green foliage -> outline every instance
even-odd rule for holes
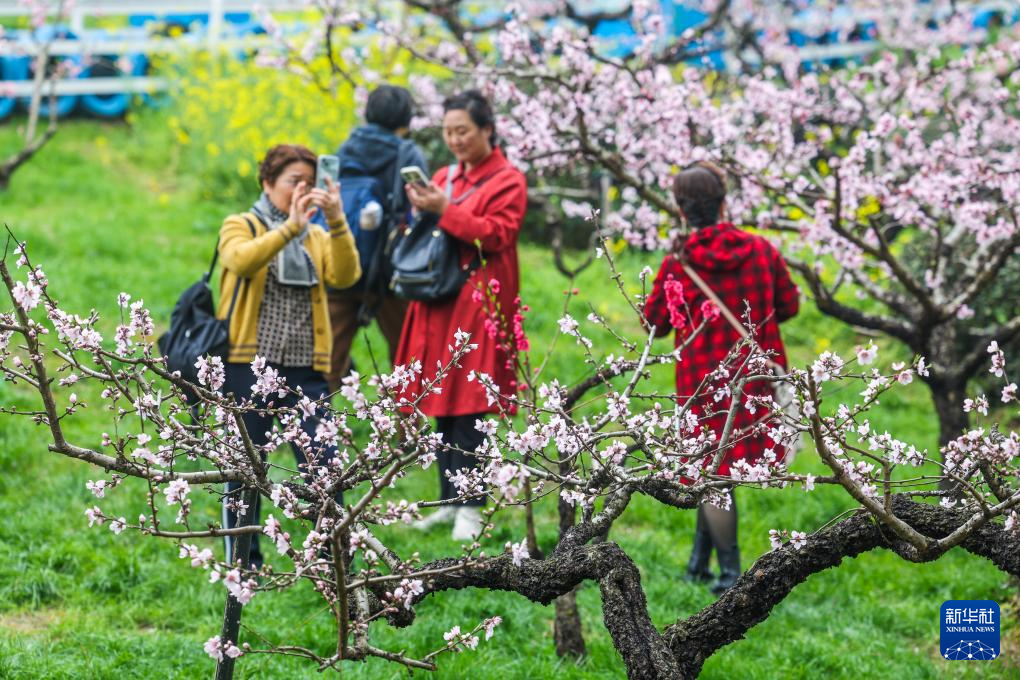
[[[0,678],[209,677],[213,664],[201,651],[202,642],[218,632],[225,591],[206,584],[206,573],[190,568],[170,543],[88,528],[82,510],[95,501],[83,485],[99,471],[47,452],[44,432],[26,421],[5,417],[0,428],[0,623]],[[178,293],[204,270],[222,217],[254,197],[211,188],[182,158],[159,114],[146,114],[132,126],[77,122],[65,124],[54,142],[16,176],[10,192],[0,196],[3,217],[47,270],[53,294],[68,308],[82,313],[95,306],[105,316],[104,333],[113,332],[116,294],[123,290],[143,299],[164,325]],[[937,658],[939,605],[949,597],[1006,599],[1005,577],[988,563],[957,550],[931,565],[912,565],[885,551],[868,554],[810,578],[744,639],[721,650],[705,665],[705,678],[1016,677],[1017,661],[1008,654],[993,662],[967,665]],[[400,631],[377,625],[371,634],[378,643],[421,655],[441,645],[442,633],[454,625],[475,625],[483,616],[500,613],[505,622],[477,652],[441,657],[437,678],[623,678],[622,666],[602,622],[596,583],[581,588],[579,599],[590,656],[577,663],[556,658],[552,640],[552,611],[511,594],[477,591],[441,594],[420,604],[414,627]],[[662,627],[712,602],[707,589],[682,582],[694,517],[639,497],[611,533],[640,566],[652,617]],[[527,323],[538,362],[554,337],[567,290],[576,284],[582,294],[569,300],[571,314],[583,319],[590,299],[598,312],[635,335],[639,325],[598,262],[572,284],[554,271],[549,252],[529,245],[521,248],[524,301],[532,306]],[[794,487],[780,491],[739,491],[741,537],[745,566],[767,550],[769,528],[812,529],[850,506],[845,494],[823,487],[811,494]],[[327,651],[335,630],[317,595],[304,586],[285,593],[260,595],[245,609],[244,622],[265,638]],[[914,384],[885,398],[873,424],[924,446],[934,446],[937,426],[924,386]],[[845,354],[862,340],[822,317],[806,301],[801,315],[783,327],[795,362],[806,361],[822,343]],[[419,550],[424,560],[450,554],[456,548],[443,528],[420,534],[392,525],[381,536],[403,550]],[[237,677],[320,678],[307,661],[259,656],[240,659]],[[583,375],[578,347],[562,338],[547,371],[567,382]],[[108,424],[97,411],[67,423],[73,440],[96,444]],[[433,469],[402,480],[390,498],[431,497],[436,485]],[[374,661],[344,668],[348,678],[406,678],[401,669]],[[537,506],[539,541],[547,549],[555,542],[555,504],[548,499]],[[133,479],[100,504],[113,513],[139,512],[128,500],[143,488]],[[658,265],[659,255],[626,254],[620,264],[635,293],[641,267]],[[362,367],[371,365],[367,346],[384,357],[384,345],[374,327],[356,343],[355,358]],[[524,534],[523,519],[517,514],[494,536],[490,550]],[[218,517],[214,497],[193,493],[196,516]],[[665,393],[672,385],[672,367],[655,368],[654,386]],[[794,465],[798,471],[821,471],[817,457],[805,451]],[[25,392],[0,385],[0,404],[29,399]],[[0,149],[10,141],[14,131],[0,129]],[[96,397],[85,384],[78,396],[87,403]],[[597,346],[608,347],[608,337],[592,334]]]

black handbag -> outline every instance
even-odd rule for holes
[[[218,241],[208,270],[201,279],[187,288],[179,298],[172,312],[169,329],[158,340],[159,351],[166,360],[169,371],[180,371],[181,377],[193,383],[198,383],[198,370],[195,364],[200,356],[219,356],[225,359],[229,348],[229,325],[241,286],[240,277],[235,286],[226,319],[216,319],[212,291],[209,282],[218,260]],[[255,225],[245,216],[253,237],[256,233]]]
[[[428,302],[440,302],[455,298],[473,273],[481,265],[481,255],[477,252],[470,262],[462,265],[460,255],[460,242],[438,226],[439,216],[433,213],[420,213],[414,223],[405,230],[403,237],[396,245],[391,256],[391,263],[393,271],[390,286],[395,295],[405,299]],[[448,199],[454,204],[459,204],[478,189],[482,184],[505,168],[501,168],[482,180],[455,200],[451,198],[453,175],[456,165],[448,167],[445,191]]]

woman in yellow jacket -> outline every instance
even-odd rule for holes
[[[255,372],[285,379],[288,389],[299,389],[313,403],[329,397],[325,375],[329,370],[332,342],[326,288],[344,288],[353,285],[361,276],[358,252],[344,216],[338,187],[330,182],[328,190],[315,188],[316,156],[307,148],[296,145],[277,145],[268,151],[258,171],[263,192],[248,213],[226,217],[220,232],[219,254],[223,267],[218,317],[229,318],[229,345],[224,390],[241,398],[251,396],[260,408],[296,407],[300,399],[291,392],[282,398],[265,377],[261,382]],[[337,456],[334,443],[316,441],[316,429],[324,414],[318,407],[314,416],[303,419],[302,429],[308,437],[305,443],[314,454],[311,465],[322,465]],[[245,414],[243,422],[254,446],[266,446],[273,421],[272,413],[251,411]],[[236,526],[241,485],[230,483],[223,501],[225,527]],[[306,479],[314,478],[303,448],[291,439],[299,469]],[[326,215],[329,233],[308,221],[318,208]],[[252,542],[250,561],[257,569],[263,562],[256,535]],[[231,540],[227,537],[227,556],[232,554]],[[258,507],[254,508],[256,523],[260,517]]]

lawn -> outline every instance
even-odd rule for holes
[[[88,527],[82,511],[95,500],[84,486],[98,471],[47,452],[44,431],[4,415],[0,425],[0,678],[208,678],[214,666],[200,646],[218,630],[225,592],[178,558],[175,545]],[[46,268],[52,293],[69,310],[113,315],[120,290],[144,300],[163,325],[177,296],[206,266],[222,216],[248,207],[217,200],[217,188],[183,171],[171,137],[151,114],[133,125],[69,121],[42,154],[16,175],[10,191],[0,195],[0,216],[29,247],[32,258]],[[723,649],[706,663],[703,678],[1017,677],[1016,644],[996,661],[977,664],[948,663],[938,656],[939,608],[945,599],[992,599],[1004,604],[1011,596],[1006,577],[987,562],[956,549],[934,564],[914,565],[886,552],[869,553],[809,579],[744,639]],[[623,677],[621,663],[602,624],[597,585],[586,584],[579,596],[589,653],[581,662],[558,660],[552,647],[552,610],[508,594],[474,591],[444,594],[419,605],[417,623],[407,631],[373,628],[377,644],[423,655],[443,644],[442,633],[455,625],[470,627],[486,616],[501,614],[505,623],[476,652],[440,657],[439,678]],[[708,589],[682,582],[694,517],[638,497],[610,535],[628,551],[640,567],[653,619],[662,627],[712,602]],[[743,491],[737,492],[745,567],[768,549],[769,528],[812,530],[851,505],[836,490]],[[329,615],[311,590],[302,586],[284,594],[260,595],[244,611],[248,639],[257,644],[255,635],[327,651],[334,633]],[[539,358],[554,336],[568,281],[553,269],[551,254],[536,245],[521,247],[524,301],[533,307],[526,324]],[[919,445],[934,447],[936,422],[924,387],[916,384],[885,399],[873,423]],[[807,300],[802,313],[783,328],[794,360],[802,362],[824,347],[848,351],[863,338],[818,314]],[[588,299],[598,311],[634,335],[638,325],[598,262],[574,283],[582,293],[569,303],[574,317],[584,318]],[[244,657],[238,663],[238,677],[320,677],[308,662],[278,657]],[[420,535],[404,527],[389,527],[381,534],[400,550],[418,550],[425,560],[456,549],[443,529]],[[548,370],[567,383],[584,371],[574,343],[561,342]],[[388,498],[427,498],[436,492],[432,469],[404,480]],[[78,442],[96,444],[107,425],[101,414],[87,411],[69,429]],[[404,677],[398,667],[371,662],[343,669],[352,678]],[[540,542],[550,548],[555,538],[554,506],[546,501],[538,507]],[[489,550],[523,537],[523,518],[515,515],[495,532]],[[656,266],[659,256],[628,253],[620,261],[631,285],[644,265]],[[373,329],[356,344],[355,357],[361,367],[370,366],[369,345],[383,355],[381,338]],[[120,514],[140,512],[116,491],[102,506]],[[821,470],[817,456],[807,450],[794,463],[798,471]],[[669,391],[672,369],[659,366],[653,378],[661,391]],[[0,385],[0,404],[23,401],[28,395]],[[216,516],[215,498],[195,498],[196,511]],[[0,131],[0,153],[14,144],[10,124]],[[1014,623],[1006,621],[1007,637],[1015,634]],[[115,322],[109,317],[102,329],[110,333]],[[596,347],[609,347],[596,334]]]

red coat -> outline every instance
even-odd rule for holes
[[[516,387],[514,368],[507,365],[508,355],[486,333],[486,309],[472,298],[479,282],[486,285],[492,278],[499,281],[498,298],[508,324],[516,312],[519,292],[519,273],[517,251],[518,234],[527,208],[527,184],[523,174],[511,165],[497,147],[483,162],[466,173],[461,163],[455,170],[451,202],[438,225],[461,242],[462,263],[468,263],[477,251],[474,241],[480,241],[486,263],[471,276],[455,300],[438,303],[412,302],[407,311],[395,363],[405,365],[417,360],[422,361],[423,377],[427,382],[435,376],[438,361],[445,365],[451,358],[450,346],[458,329],[471,333],[471,342],[480,345],[462,360],[462,367],[451,372],[441,384],[442,393],[429,395],[422,402],[423,413],[434,417],[500,412],[496,404],[489,405],[484,391],[478,382],[467,382],[467,375],[472,370],[490,375],[504,394],[512,394]],[[447,166],[434,173],[433,181],[441,187],[446,186]],[[421,392],[421,381],[411,385],[405,396],[412,399]],[[462,203],[455,202],[474,187],[478,187]]]
[[[758,327],[756,339],[762,348],[776,352],[774,360],[785,368],[786,358],[778,323],[794,316],[799,308],[798,291],[781,256],[772,244],[764,238],[744,232],[727,222],[699,229],[689,236],[684,245],[688,263],[738,319],[743,319],[745,305],[749,305],[751,321]],[[713,371],[741,339],[740,335],[720,313],[683,352],[676,366],[677,396],[682,400],[693,394],[706,375]],[[644,309],[648,322],[656,327],[656,335],[663,336],[674,330],[664,284],[671,279],[680,282],[683,292],[682,298],[691,314],[686,327],[676,332],[676,346],[680,345],[688,332],[702,322],[701,306],[706,297],[673,256],[669,254],[663,261]],[[718,473],[728,476],[730,463],[738,458],[755,462],[773,442],[763,435],[744,437],[727,453]],[[741,407],[735,416],[734,432],[751,427],[762,412],[754,416]],[[745,385],[745,396],[765,396],[771,393],[771,386],[763,381]],[[717,404],[710,395],[699,402],[701,412],[728,409],[731,401],[727,398]],[[702,420],[720,438],[726,418],[725,413]]]

